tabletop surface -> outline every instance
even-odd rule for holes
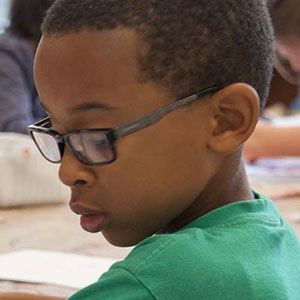
[[[26,249],[34,249],[59,251],[78,254],[91,255],[114,258],[120,260],[124,258],[129,253],[130,249],[113,247],[107,243],[100,233],[96,234],[91,234],[83,231],[79,224],[79,217],[71,212],[67,204],[58,205],[27,207],[15,209],[0,209],[0,231],[1,235],[0,244],[0,254]],[[37,293],[47,295],[66,297],[74,293],[74,290],[68,288],[46,285],[28,284],[0,281],[0,292],[20,292]]]
[[[118,248],[110,245],[105,241],[101,234],[90,234],[85,232],[80,228],[79,221],[79,217],[72,213],[66,204],[57,205],[28,207],[16,209],[0,209],[0,230],[1,234],[0,245],[0,254],[29,248],[34,249],[60,251],[78,254],[93,255],[105,257],[109,257],[121,260],[128,254],[131,249]],[[28,292],[55,296],[68,297],[76,291],[69,288],[60,287],[41,284],[40,285],[0,281],[0,292]],[[289,222],[295,230],[300,239],[300,196],[299,198],[281,199],[274,201],[283,215]]]

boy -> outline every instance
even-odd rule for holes
[[[60,179],[73,190],[69,207],[81,217],[81,225],[88,232],[101,232],[111,244],[123,247],[138,245],[125,260],[114,265],[98,282],[74,295],[70,300],[92,300],[215,299],[258,299],[269,300],[284,299],[295,300],[300,298],[300,247],[297,238],[270,200],[250,189],[241,157],[242,145],[253,131],[266,98],[272,72],[273,42],[271,26],[265,7],[260,0],[173,0],[127,0],[58,0],[48,14],[43,26],[43,37],[37,53],[35,68],[36,83],[44,106],[50,118],[30,127],[31,134],[43,155],[52,162],[61,163]]]

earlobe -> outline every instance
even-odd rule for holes
[[[209,140],[208,147],[213,151],[219,153],[228,153],[232,152],[238,148],[250,137],[256,126],[259,116],[259,98],[257,93],[254,88],[253,88],[247,84],[241,83],[237,83],[228,86],[213,96],[212,102],[214,113],[213,129]]]

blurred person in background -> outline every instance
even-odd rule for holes
[[[267,2],[275,31],[276,39],[276,60],[275,64],[277,71],[281,74],[284,79],[293,84],[300,84],[300,5],[299,0],[267,0]],[[276,127],[267,122],[259,122],[253,135],[246,144],[244,150],[244,155],[247,160],[254,160],[263,157],[298,156],[300,156],[300,128],[282,128]]]
[[[11,132],[26,133],[26,126],[46,115],[40,106],[37,92],[35,86],[33,76],[33,62],[36,49],[41,36],[40,27],[46,11],[55,0],[12,0],[10,10],[10,24],[4,34],[0,35],[0,132]]]

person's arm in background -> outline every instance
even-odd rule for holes
[[[26,133],[26,126],[34,122],[31,94],[30,88],[28,87],[24,73],[16,60],[5,52],[0,51],[0,132],[13,132]]]
[[[263,157],[269,157],[292,156],[300,156],[300,128],[282,128],[276,127],[264,122],[259,122],[253,134],[250,138],[246,143],[244,147],[244,156],[246,160],[254,160]]]
[[[46,297],[48,296],[42,296],[29,294],[11,293],[0,293],[0,300],[64,300],[66,299],[55,297],[50,297],[52,296]]]

